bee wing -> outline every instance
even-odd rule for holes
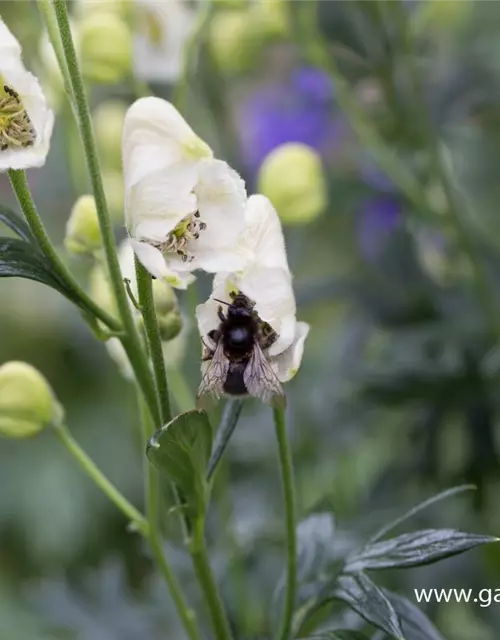
[[[243,374],[244,382],[249,394],[260,399],[267,404],[285,405],[285,396],[283,387],[259,345],[255,343],[253,352]]]
[[[219,341],[211,359],[206,362],[204,366],[204,372],[197,394],[197,405],[201,406],[204,402],[199,402],[203,395],[211,395],[217,399],[224,394],[224,384],[227,377],[229,366],[229,361],[224,353],[222,341]]]

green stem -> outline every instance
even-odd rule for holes
[[[147,538],[149,534],[149,527],[148,523],[144,517],[116,488],[106,477],[89,456],[85,452],[71,435],[65,425],[55,427],[55,431],[62,442],[83,470],[89,477],[118,508],[134,525],[137,530]]]
[[[136,257],[135,266],[139,304],[141,310],[149,353],[153,368],[153,373],[155,381],[157,394],[159,400],[161,420],[164,425],[171,421],[172,417],[166,371],[164,360],[160,335],[154,302],[152,282],[152,277]]]
[[[218,587],[213,575],[209,560],[203,531],[204,525],[203,518],[198,523],[198,532],[195,536],[195,543],[194,548],[190,551],[195,572],[206,602],[215,636],[217,640],[232,640],[232,635],[221,598],[219,594]]]
[[[434,218],[434,211],[427,199],[419,181],[405,168],[404,164],[395,152],[387,146],[365,113],[355,96],[351,91],[349,84],[340,71],[332,51],[329,50],[323,37],[319,32],[317,24],[317,2],[304,2],[292,3],[297,14],[294,18],[296,35],[303,44],[306,57],[311,63],[325,71],[331,77],[335,87],[336,99],[344,114],[361,142],[373,156],[375,160],[385,172],[413,204],[418,214]]]
[[[164,578],[186,632],[190,640],[199,640],[200,636],[197,625],[195,613],[186,602],[180,585],[168,561],[163,549],[160,525],[160,514],[159,510],[160,500],[159,473],[152,464],[147,463],[145,492],[146,490],[146,511],[149,524],[149,540],[156,563]],[[143,402],[140,402],[143,432],[143,449],[145,450],[147,441],[154,432],[148,409]]]
[[[411,84],[412,102],[421,118],[422,130],[430,156],[430,172],[441,184],[447,202],[448,216],[451,220],[463,252],[469,259],[474,275],[474,280],[478,302],[482,309],[492,338],[500,338],[500,324],[497,320],[498,312],[488,281],[486,270],[477,247],[468,231],[461,214],[461,206],[445,165],[440,151],[438,138],[433,128],[428,108],[423,98],[424,94],[423,87],[419,71],[415,62],[411,39],[411,31],[408,24],[406,8],[402,5],[400,0],[395,2],[391,1],[387,5],[392,11],[397,23],[397,31],[400,37],[402,58],[406,61],[407,71]],[[380,4],[381,8],[386,6],[386,0]]]
[[[92,314],[112,330],[118,332],[123,328],[119,322],[96,304],[88,295],[72,275],[62,261],[51,241],[46,231],[31,194],[25,172],[20,170],[9,170],[9,178],[21,208],[33,234],[36,238],[41,250],[54,269],[56,273],[64,282],[76,298],[80,299]]]
[[[155,390],[154,381],[145,356],[129,303],[120,270],[112,227],[104,191],[90,111],[71,33],[66,0],[53,0],[63,50],[74,95],[77,118],[88,170],[95,200],[109,277],[116,300],[119,313],[126,334],[121,340],[135,373],[137,379],[156,424],[160,424],[160,415]]]
[[[281,626],[278,636],[279,640],[287,640],[290,636],[296,597],[297,570],[296,547],[296,512],[292,457],[287,435],[284,409],[274,409],[275,434],[277,439],[283,491],[286,519],[287,541],[287,571],[285,595]]]

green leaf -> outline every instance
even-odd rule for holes
[[[379,540],[392,530],[401,524],[410,519],[418,513],[433,505],[443,500],[464,492],[476,489],[475,485],[467,484],[451,488],[433,496],[432,497],[417,505],[394,520],[385,525],[370,539],[370,544]]]
[[[16,238],[0,238],[0,277],[19,277],[28,279],[43,283],[55,289],[76,303],[82,304],[52,271],[46,262],[44,257],[32,244]]]
[[[350,555],[343,571],[356,573],[368,569],[379,569],[423,566],[462,553],[479,545],[486,544],[497,541],[497,538],[482,535],[470,534],[450,529],[427,529],[401,535],[397,537],[366,546],[362,551]]]
[[[205,473],[211,450],[212,440],[211,428],[206,412],[194,410],[179,415],[159,430],[150,438],[147,448],[147,455],[151,463],[167,475],[180,491],[189,515],[195,517],[205,514],[208,491],[208,484],[205,478]]]
[[[410,601],[404,597],[385,589],[383,589],[385,594],[391,602],[399,617],[406,640],[446,640],[443,635],[439,632],[425,614],[416,606]]]
[[[333,630],[331,631],[324,631],[316,635],[309,636],[307,639],[301,639],[304,640],[367,640],[367,636],[356,630]]]
[[[341,575],[337,582],[338,586],[333,595],[344,602],[369,623],[398,640],[406,640],[402,630],[399,618],[393,606],[381,589],[364,574]]]
[[[0,223],[4,223],[8,227],[22,239],[30,243],[37,243],[28,225],[19,215],[0,204]]]
[[[305,582],[318,579],[319,575],[333,558],[333,544],[335,532],[335,521],[332,513],[326,512],[314,513],[298,524],[297,530],[298,560],[298,582]]]

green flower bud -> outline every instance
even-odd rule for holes
[[[263,38],[258,21],[250,19],[248,13],[244,11],[222,10],[213,16],[210,26],[209,40],[213,56],[219,68],[226,73],[235,74],[245,71],[252,67],[261,51]]]
[[[412,27],[415,34],[420,34],[427,33],[431,30],[438,30],[453,34],[453,31],[458,29],[467,24],[474,3],[466,0],[430,0],[419,4],[412,18]]]
[[[175,310],[158,317],[158,323],[161,339],[164,343],[172,340],[180,334],[183,327],[183,321],[179,310]]]
[[[86,17],[100,13],[111,13],[117,15],[122,18],[126,18],[134,7],[134,3],[133,0],[78,0],[76,3],[76,12],[79,17]]]
[[[108,84],[117,83],[123,80],[131,73],[132,65],[132,33],[124,20],[114,13],[105,11],[88,14],[82,19],[78,26],[80,47],[80,55],[83,72],[87,79],[94,82]]]
[[[159,316],[178,310],[178,301],[174,290],[170,285],[163,281],[157,279],[153,281],[153,292],[155,307],[157,313]]]
[[[303,224],[312,221],[326,209],[328,197],[326,183],[320,157],[312,148],[300,143],[288,143],[280,146],[271,152],[265,159],[260,168],[258,178],[258,190],[269,198],[275,207],[283,222],[287,224]]]
[[[63,410],[56,400],[52,391],[45,378],[32,366],[22,362],[9,362],[0,367],[0,435],[12,438],[23,438],[33,436],[47,426],[60,423],[63,416]]]
[[[284,0],[260,0],[252,6],[249,18],[255,22],[255,28],[259,30],[263,38],[270,40],[285,37],[289,34],[290,28],[288,9]]]
[[[67,249],[70,253],[80,254],[93,253],[102,247],[102,240],[94,197],[89,195],[84,195],[77,200],[72,209],[66,228],[66,236],[64,242]]]
[[[103,167],[120,171],[122,164],[122,155],[121,150],[123,125],[127,109],[127,105],[123,102],[119,100],[110,100],[100,104],[95,110],[93,115],[94,129]]]
[[[114,221],[123,224],[124,214],[124,191],[123,176],[121,171],[116,170],[102,171],[102,177],[104,189],[110,214],[113,220]]]

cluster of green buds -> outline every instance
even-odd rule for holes
[[[61,424],[64,413],[45,377],[31,365],[21,362],[12,361],[0,366],[0,435],[11,438],[27,438],[35,435],[48,426],[56,426]]]

